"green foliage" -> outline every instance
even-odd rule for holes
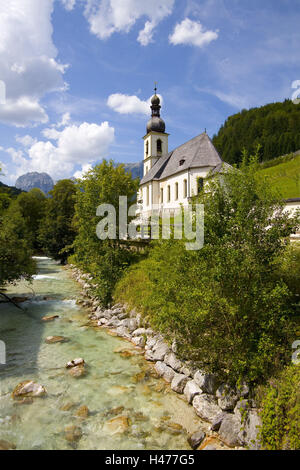
[[[43,192],[39,189],[35,188],[27,192],[23,192],[18,196],[16,200],[12,202],[11,206],[10,211],[19,210],[25,224],[27,233],[26,237],[31,246],[34,250],[38,250],[40,246],[37,238],[39,229],[40,223],[45,214],[46,201],[46,197]]]
[[[49,197],[46,202],[45,215],[41,222],[39,230],[39,235],[38,239],[45,254],[64,263],[67,258],[73,251],[72,245],[76,235],[76,230],[73,221],[75,210],[76,188],[75,183],[71,180],[66,179],[59,181],[49,193]]]
[[[32,258],[32,253],[26,224],[20,209],[18,205],[9,208],[0,218],[0,287],[8,283],[17,281],[22,277],[29,279],[31,275],[35,273],[35,264]]]
[[[257,178],[257,158],[248,159],[245,154],[240,170],[232,169],[222,176],[210,180],[208,191],[200,194],[198,201],[205,204],[205,245],[200,251],[186,251],[183,242],[173,240],[154,243],[148,258],[132,268],[117,285],[115,298],[141,309],[150,319],[154,327],[158,328],[171,338],[175,336],[182,356],[196,361],[201,368],[223,374],[225,380],[245,379],[253,383],[260,382],[273,373],[274,369],[289,359],[290,337],[294,327],[292,316],[293,311],[292,296],[286,284],[277,274],[275,261],[283,254],[290,234],[295,231],[299,218],[290,218],[284,212],[284,206],[274,195],[266,182]]]
[[[300,197],[300,154],[292,157],[285,158],[279,158],[274,160],[278,163],[271,165],[272,161],[266,163],[270,163],[270,166],[262,165],[259,166],[258,177],[263,178],[269,183],[271,187],[278,191],[282,197],[287,198],[291,198]]]
[[[213,137],[213,142],[225,161],[231,164],[241,162],[241,155],[244,148],[250,153],[253,152],[258,144],[261,144],[260,161],[265,161],[300,150],[300,106],[296,106],[290,100],[286,100],[282,103],[273,103],[257,108],[246,110],[229,117],[219,131],[217,135]]]
[[[294,450],[300,450],[300,365],[291,365],[283,370],[279,376],[270,380],[268,385],[260,392],[263,396],[261,405],[262,409],[261,415],[262,421],[262,427],[260,433],[260,438],[264,449],[269,450],[279,450],[283,449]]]
[[[123,249],[118,240],[108,240],[100,241],[96,234],[96,229],[100,219],[96,215],[97,207],[102,204],[112,204],[116,210],[116,214],[117,228],[119,223],[119,196],[127,196],[129,203],[133,203],[138,187],[138,181],[132,179],[131,174],[127,174],[122,164],[115,167],[113,161],[104,161],[91,170],[78,183],[75,220],[78,232],[74,245],[75,251],[75,255],[74,260],[81,268],[91,273],[99,285],[96,294],[104,304],[108,304],[112,298],[112,292],[116,282],[120,277],[124,270],[139,257],[137,253]]]

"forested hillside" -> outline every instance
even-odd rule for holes
[[[231,164],[240,162],[242,158],[242,152],[244,148],[251,154],[259,144],[261,145],[260,156],[261,161],[267,161],[282,155],[288,154],[296,151],[300,149],[300,105],[296,105],[290,100],[269,104],[261,107],[243,111],[229,117],[219,131],[213,138],[213,142],[225,161]]]

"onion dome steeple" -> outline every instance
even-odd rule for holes
[[[156,94],[157,90],[156,85],[154,89],[155,93],[151,99],[151,104],[152,116],[147,125],[147,134],[152,131],[156,132],[165,133],[165,122],[161,119],[160,114],[160,109],[161,109],[159,96]]]

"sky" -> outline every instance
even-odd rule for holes
[[[300,77],[300,0],[196,0],[0,0],[0,165],[2,169],[1,181],[12,186],[18,176],[30,171],[47,172],[55,181],[62,178],[79,177],[92,166],[104,158],[111,158],[118,162],[137,162],[143,159],[143,138],[150,115],[150,101],[156,81],[162,101],[162,117],[166,123],[170,150],[205,131],[212,137],[229,116],[242,110],[292,97]]]

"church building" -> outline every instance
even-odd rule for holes
[[[144,144],[143,177],[140,183],[140,188],[138,198],[139,209],[138,213],[140,219],[147,219],[155,209],[161,214],[166,213],[174,214],[183,206],[187,205],[191,197],[197,195],[202,188],[206,177],[210,174],[221,172],[228,164],[224,163],[206,132],[199,135],[169,152],[168,145],[168,139],[169,135],[166,131],[165,123],[160,116],[160,98],[156,95],[156,89],[151,101],[152,116],[147,125],[147,132],[144,138]]]

